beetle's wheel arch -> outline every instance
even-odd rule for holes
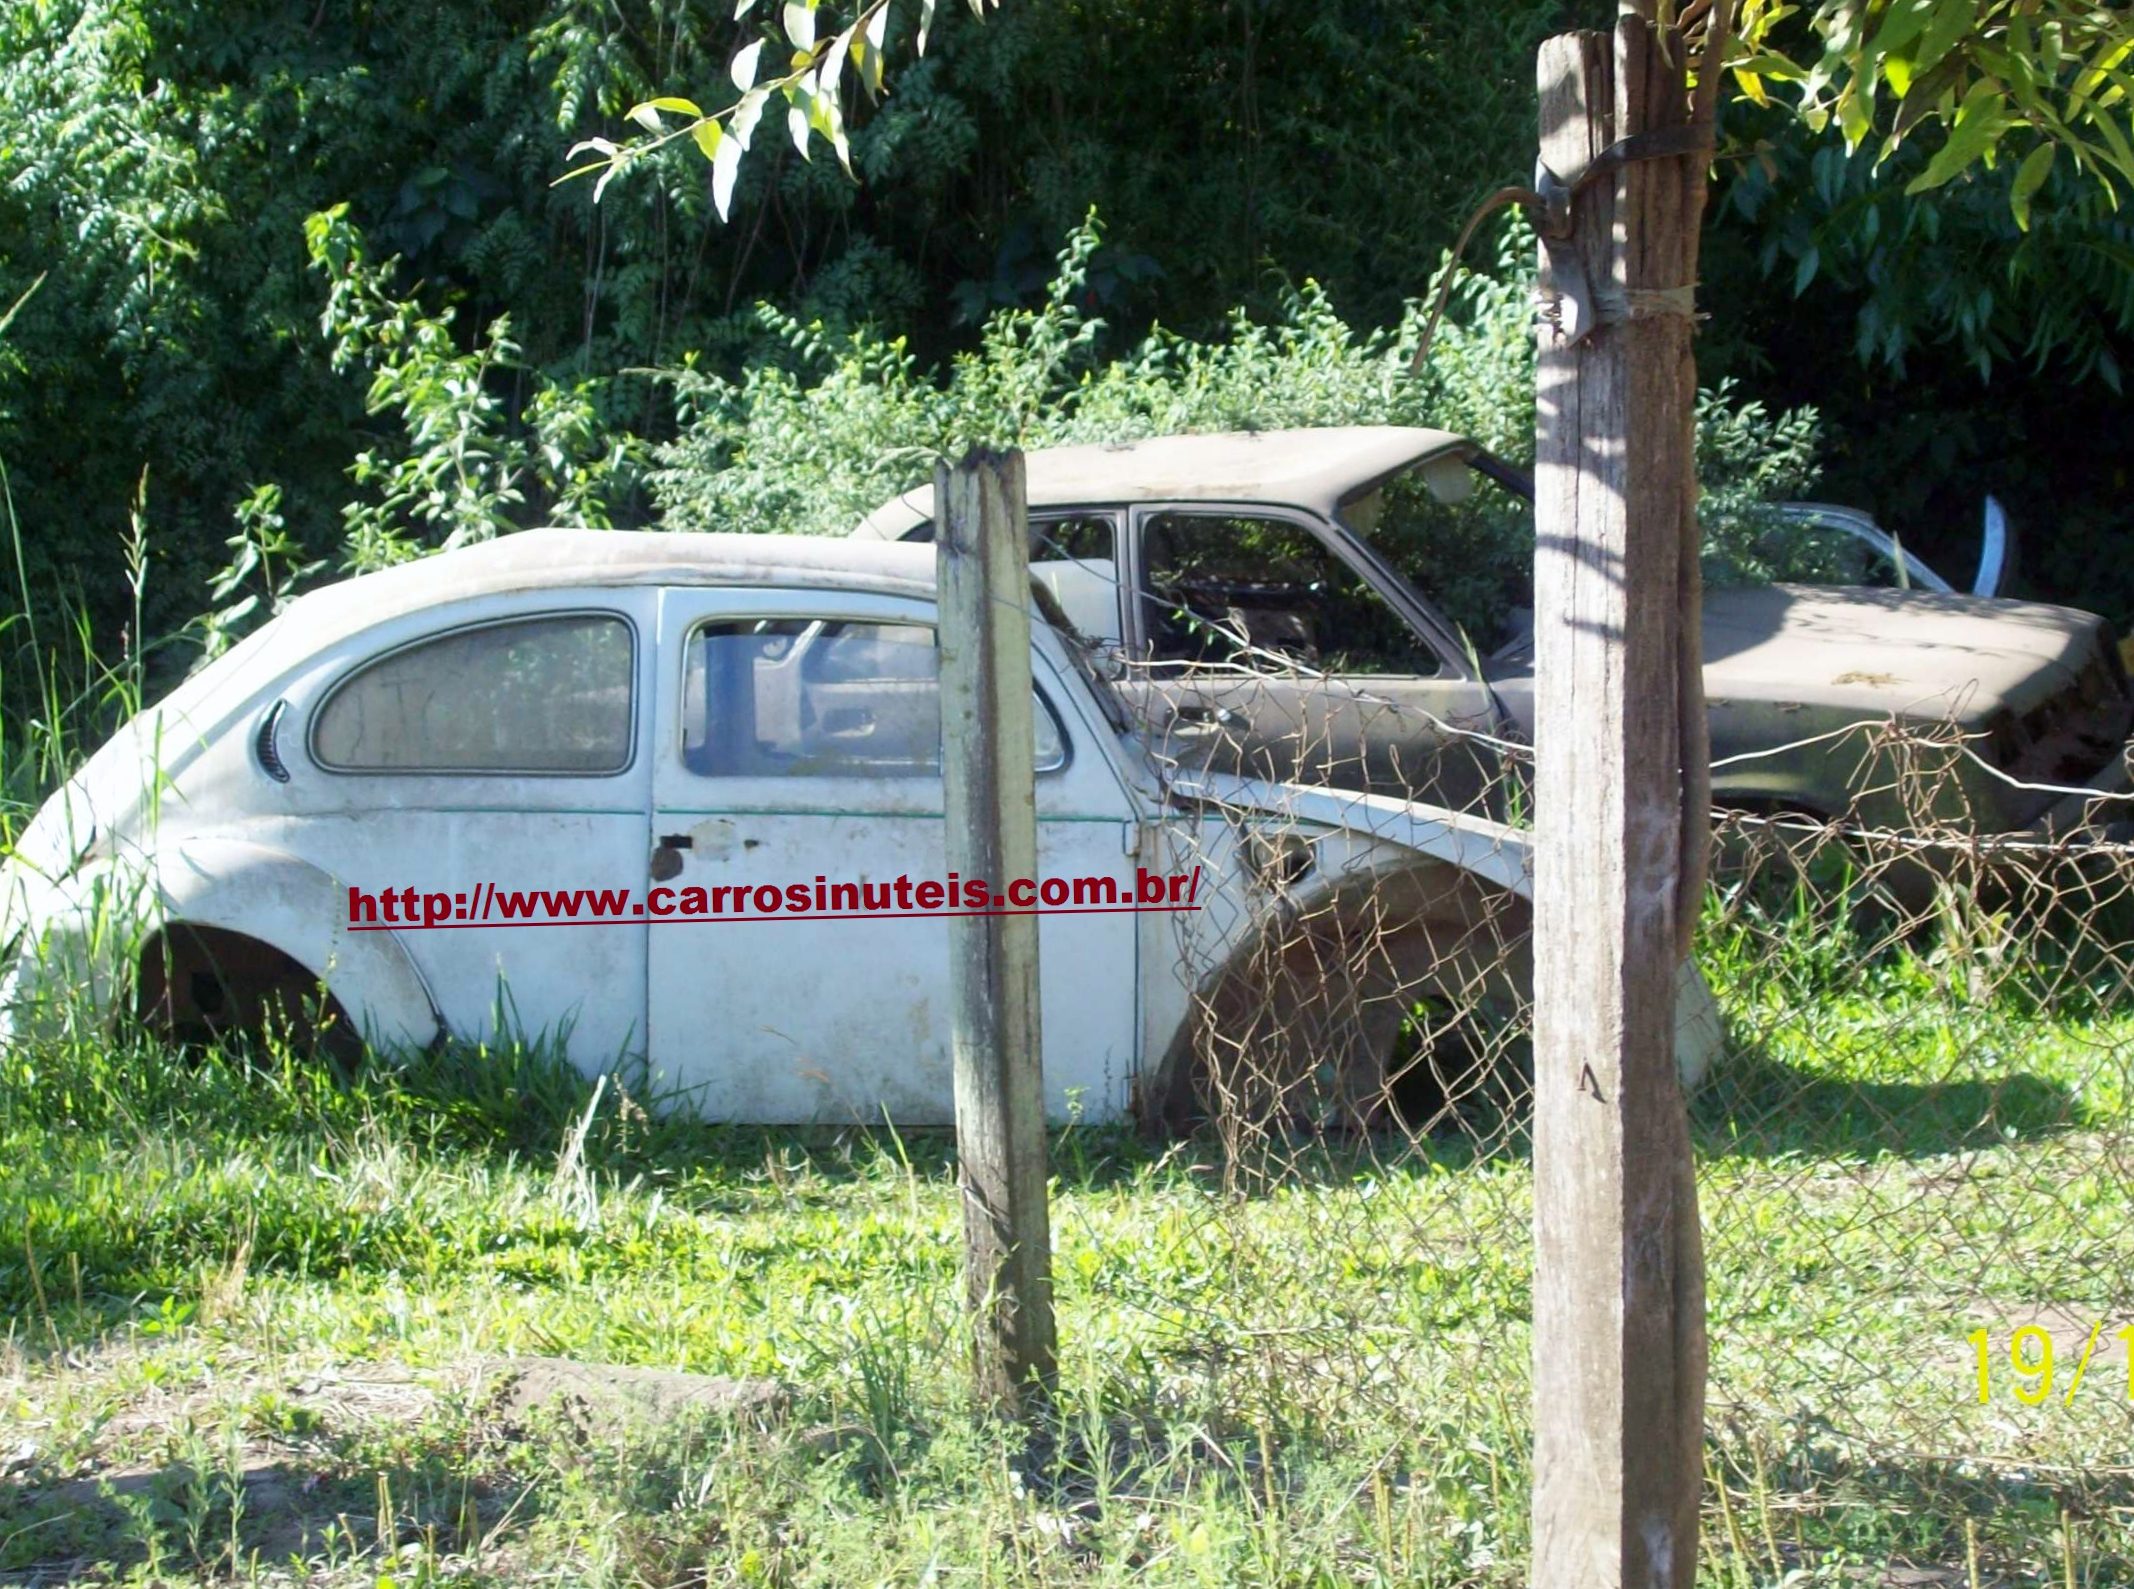
[[[1476,1132],[1473,1108],[1487,1099],[1493,1117],[1510,1113],[1526,1089],[1520,1050],[1512,1035],[1526,973],[1529,912],[1524,899],[1442,861],[1420,858],[1403,871],[1366,873],[1298,919],[1273,914],[1205,984],[1143,1100],[1145,1119],[1175,1129],[1206,1121],[1237,1143],[1329,1130],[1365,1134],[1385,1127],[1410,1134],[1449,1129]]]
[[[362,1045],[353,1023],[318,974],[275,946],[231,929],[172,922],[152,934],[141,948],[134,1009],[142,1022],[185,1045],[206,1045],[229,1036],[285,1043],[294,1053],[323,1056],[346,1068],[361,1058]]]

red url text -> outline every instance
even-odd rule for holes
[[[913,879],[907,874],[883,882],[832,882],[820,875],[810,883],[655,886],[640,894],[630,889],[515,890],[484,884],[462,891],[413,888],[348,889],[348,924],[351,931],[765,920],[825,920],[1105,912],[1170,912],[1198,910],[1199,867],[1189,873],[1158,873],[1139,867],[1131,881],[1106,875],[1012,880],[1001,888],[982,878]]]

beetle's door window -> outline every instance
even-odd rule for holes
[[[725,777],[798,776],[939,777],[941,765],[940,695],[935,631],[924,625],[789,618],[710,623],[695,631],[688,649],[684,694],[683,755],[688,768],[699,775]],[[1051,770],[1065,763],[1065,747],[1056,721],[1041,698],[1035,702],[1037,771]]]
[[[394,651],[357,672],[336,687],[313,719],[310,744],[315,761],[335,771],[610,775],[629,766],[633,740],[633,634],[628,622],[612,614],[570,614],[502,622],[457,631]]]
[[[1296,666],[1331,674],[1434,675],[1441,669],[1438,659],[1383,596],[1302,526],[1280,518],[1167,512],[1153,515],[1143,523],[1143,608],[1153,660],[1265,672]]]

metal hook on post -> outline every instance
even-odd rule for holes
[[[1410,363],[1410,374],[1421,374],[1438,325],[1445,311],[1465,248],[1481,222],[1498,209],[1515,202],[1528,210],[1549,260],[1558,291],[1539,310],[1567,345],[1575,345],[1600,324],[1593,289],[1570,243],[1573,203],[1579,192],[1631,162],[1706,154],[1712,146],[1710,122],[1694,121],[1679,125],[1653,129],[1616,140],[1570,178],[1563,178],[1537,158],[1532,188],[1506,187],[1493,192],[1469,217],[1452,250],[1451,261]],[[1631,312],[1676,312],[1673,300]]]

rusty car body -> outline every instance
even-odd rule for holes
[[[1115,658],[1149,737],[1178,762],[1422,798],[1456,808],[1503,808],[1506,746],[1532,742],[1534,619],[1515,590],[1499,603],[1493,632],[1473,633],[1452,622],[1438,597],[1476,574],[1432,515],[1463,509],[1472,493],[1529,490],[1519,472],[1458,435],[1424,428],[1361,427],[1171,437],[1034,451],[1026,457],[1034,568],[1084,635]],[[1924,817],[1997,833],[2065,834],[2123,822],[2134,699],[2103,619],[2075,609],[1917,588],[1894,578],[1884,587],[1708,586],[1702,621],[1715,805],[1750,812],[1916,827]],[[884,503],[853,532],[856,539],[929,540],[933,493],[925,486]],[[1902,771],[1874,752],[1876,729],[1917,740]],[[1858,538],[1864,526],[1807,504],[1787,516]],[[1488,578],[1506,585],[1531,571],[1507,563]]]

